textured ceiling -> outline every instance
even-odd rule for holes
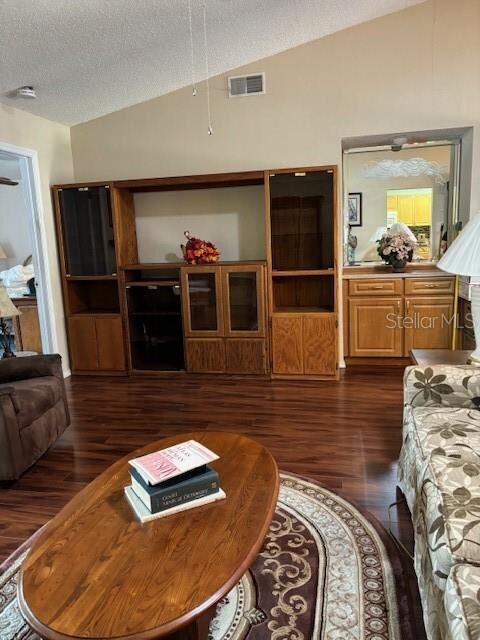
[[[73,125],[155,97],[185,86],[191,82],[191,62],[188,13],[188,0],[0,0],[0,101],[59,122]],[[300,44],[418,3],[423,0],[206,0],[210,76],[216,75]],[[196,80],[205,78],[202,0],[192,0]],[[11,99],[10,92],[20,86],[34,84],[38,94],[37,100]]]

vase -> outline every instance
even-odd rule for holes
[[[400,259],[395,259],[395,258],[391,260],[390,264],[394,273],[401,273],[405,271],[406,263],[407,265],[407,260],[406,258]]]

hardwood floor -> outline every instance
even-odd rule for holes
[[[196,376],[169,379],[137,378],[74,377],[66,381],[73,424],[39,462],[14,484],[0,489],[0,558],[4,558],[58,511],[76,493],[117,458],[146,443],[168,435],[195,430],[222,430],[242,433],[257,439],[271,450],[281,469],[314,478],[373,514],[388,528],[388,505],[396,500],[396,463],[401,443],[402,405],[402,369],[349,369],[338,382],[295,382],[230,379]],[[407,546],[411,546],[412,532],[408,511],[402,506],[392,509],[392,528]]]

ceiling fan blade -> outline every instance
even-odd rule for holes
[[[4,177],[0,177],[0,185],[11,186],[15,186],[19,184],[19,182],[17,181],[15,181],[9,178]]]

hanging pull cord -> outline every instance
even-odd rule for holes
[[[192,9],[191,0],[188,0],[188,7],[189,29],[190,43],[191,65],[191,75],[192,95],[195,96],[197,95],[197,90],[195,80],[194,50],[193,28],[192,13]]]
[[[205,60],[206,84],[207,113],[208,123],[208,135],[212,136],[213,132],[211,114],[210,93],[209,70],[208,48],[207,27],[207,13],[206,0],[203,0],[203,24],[204,38]]]

